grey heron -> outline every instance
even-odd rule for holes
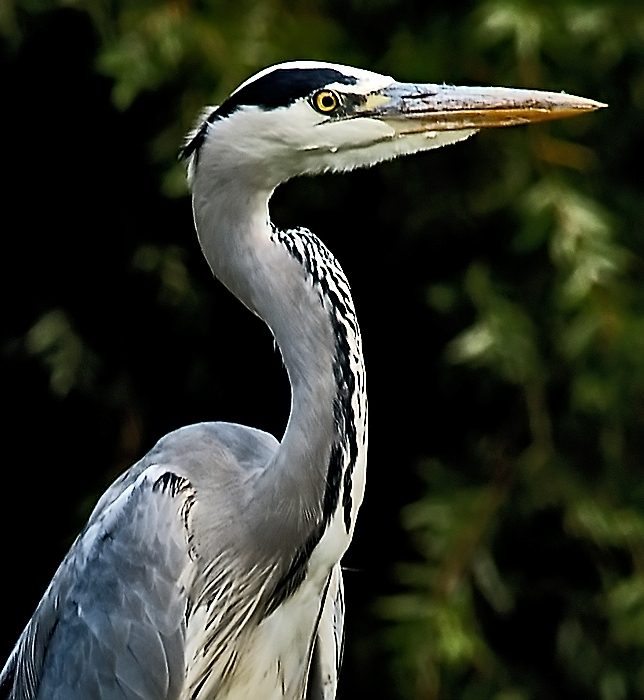
[[[271,223],[268,203],[276,186],[296,176],[371,166],[383,160],[461,141],[483,128],[566,117],[598,109],[600,103],[563,94],[501,88],[463,88],[444,85],[399,83],[384,75],[328,63],[300,61],[270,67],[244,82],[222,105],[207,112],[183,149],[192,189],[194,219],[202,250],[215,276],[270,328],[282,355],[292,389],[290,418],[281,441],[259,430],[223,422],[200,423],[171,432],[106,491],[57,571],[0,675],[1,700],[329,700],[335,697],[342,650],[344,606],[340,561],[350,542],[364,491],[367,443],[367,397],[360,334],[348,283],[340,266],[320,240],[307,230],[280,230]]]

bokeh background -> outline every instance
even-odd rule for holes
[[[521,86],[570,92],[609,103],[609,109],[565,122],[489,131],[458,145],[353,173],[292,181],[275,193],[271,214],[279,226],[309,226],[336,252],[351,282],[363,331],[370,389],[371,425],[368,489],[353,545],[346,557],[347,644],[339,697],[378,700],[628,700],[644,697],[644,7],[628,0],[165,0],[0,0],[0,40],[2,165],[1,385],[3,410],[1,523],[4,600],[0,632],[0,653],[6,656],[103,488],[166,432],[189,422],[224,419],[257,426],[281,436],[289,408],[288,385],[268,331],[212,279],[198,248],[178,149],[204,104],[217,103],[254,71],[281,60],[313,58],[357,65],[405,80]]]

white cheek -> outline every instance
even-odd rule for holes
[[[376,142],[392,139],[396,134],[395,130],[383,121],[367,118],[355,118],[344,121],[329,122],[318,125],[311,134],[312,138],[305,144],[303,150],[312,151],[320,150],[334,152],[348,148],[358,148],[372,144]]]

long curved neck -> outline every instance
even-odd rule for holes
[[[362,415],[357,419],[355,393],[364,391],[360,338],[347,283],[337,263],[317,239],[307,232],[279,232],[269,223],[268,204],[271,192],[209,176],[196,179],[193,188],[194,215],[202,249],[215,275],[250,309],[264,320],[271,329],[282,354],[292,387],[291,412],[286,430],[273,462],[265,472],[262,490],[291,526],[298,524],[304,538],[315,527],[326,526],[341,502],[340,496],[347,467],[353,468],[366,439],[366,405],[358,410]],[[360,503],[351,503],[350,493],[345,499],[347,531],[352,529],[354,511]],[[362,425],[356,436],[356,420]]]

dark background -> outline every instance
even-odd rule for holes
[[[609,102],[609,110],[561,123],[483,133],[462,144],[353,173],[292,181],[276,191],[271,213],[278,226],[309,226],[335,252],[351,282],[364,337],[370,394],[370,449],[367,493],[347,565],[347,647],[339,697],[623,700],[644,697],[644,496],[642,473],[644,386],[643,200],[641,167],[644,97],[644,9],[629,2],[331,2],[87,2],[74,5],[14,0],[0,13],[1,123],[4,140],[2,293],[3,507],[5,601],[0,649],[7,656],[64,554],[105,487],[167,431],[200,420],[233,420],[281,435],[288,415],[289,388],[269,332],[212,278],[196,242],[182,169],[174,157],[202,105],[221,99],[250,73],[280,60],[311,58],[358,65],[406,80],[511,85],[566,91]]]

